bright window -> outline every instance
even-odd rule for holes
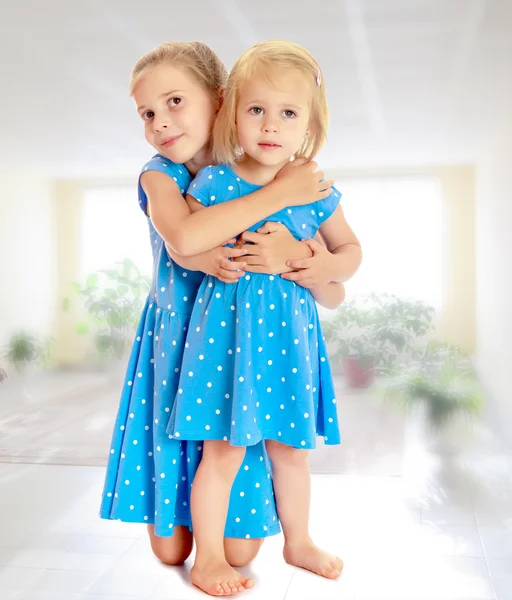
[[[337,186],[343,194],[342,203],[346,218],[361,242],[363,250],[363,263],[359,271],[347,285],[347,292],[349,296],[378,292],[386,292],[402,297],[423,301],[437,308],[441,306],[444,226],[441,189],[439,181],[433,177],[350,179],[338,181]]]
[[[138,204],[137,191],[136,185],[124,186],[96,186],[87,188],[84,195],[81,236],[81,257],[80,272],[82,281],[90,272],[109,267],[126,258],[131,259],[141,270],[145,274],[150,275],[152,268],[151,248],[149,237],[147,221]]]
[[[347,220],[359,238],[363,248],[363,263],[359,271],[347,285],[348,296],[380,292],[392,293],[402,297],[420,300],[439,308],[442,297],[442,282],[444,223],[440,183],[435,177],[389,177],[387,178],[347,179],[338,181],[336,185],[342,193],[342,204]],[[81,278],[93,271],[107,267],[124,258],[131,258],[145,274],[151,274],[152,261],[147,222],[138,205],[136,185],[120,186],[98,186],[88,188],[85,193],[82,224]]]

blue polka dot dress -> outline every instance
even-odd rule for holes
[[[212,276],[205,277],[200,286],[191,318],[179,381],[178,392],[169,423],[168,432],[175,439],[189,440],[204,439],[225,440],[234,445],[250,447],[266,439],[275,440],[296,448],[315,449],[317,436],[323,436],[326,444],[338,444],[340,440],[334,387],[316,304],[309,290],[278,276],[249,273],[236,284],[225,284]],[[206,206],[229,201],[253,192],[261,187],[242,180],[228,164],[203,168],[189,188],[189,193]],[[303,206],[284,209],[267,219],[281,222],[299,239],[314,236],[322,223],[332,215],[340,200],[339,192],[335,189],[327,199]],[[254,231],[261,226],[261,221],[250,228]]]
[[[102,518],[155,525],[155,533],[160,536],[171,536],[177,525],[191,527],[190,500],[191,485],[202,456],[202,440],[190,442],[171,437],[166,431],[178,387],[187,332],[196,294],[204,277],[202,273],[184,270],[170,259],[162,239],[148,219],[154,264],[152,287],[144,308],[130,357],[113,434],[100,512]],[[280,532],[275,505],[269,461],[263,444],[258,444],[247,454],[233,485],[225,531],[226,537],[245,538],[265,537]],[[175,164],[157,154],[143,169],[161,171],[174,179],[184,194],[190,182],[190,175],[184,166]],[[139,182],[139,202],[145,213],[147,200]]]

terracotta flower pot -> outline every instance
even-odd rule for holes
[[[347,356],[341,358],[342,368],[347,386],[351,388],[367,388],[374,382],[374,372],[371,365],[366,361],[362,361],[358,356]]]

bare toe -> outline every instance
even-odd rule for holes
[[[295,566],[306,569],[326,578],[331,579],[336,579],[341,573],[343,567],[343,563],[339,558],[328,553],[318,548],[310,541],[299,547],[290,547],[285,546],[284,553],[284,557],[287,562]]]
[[[228,582],[223,582],[219,585],[221,585],[222,591],[224,595],[228,595],[231,594],[231,590]]]
[[[226,596],[234,594],[244,590],[240,575],[224,560],[211,559],[195,563],[191,571],[190,578],[192,583],[197,587],[201,589],[208,594],[214,596]]]
[[[336,579],[340,574],[340,572],[334,569],[331,568],[327,570],[322,574],[325,578],[332,579]]]
[[[221,584],[216,583],[218,584],[213,584],[210,589],[211,590],[206,592],[210,594],[210,595],[214,595],[219,596],[224,595],[224,592]]]
[[[248,589],[252,589],[255,585],[256,584],[254,580],[250,578],[242,578],[241,581],[243,588]]]

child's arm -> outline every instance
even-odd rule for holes
[[[304,240],[313,252],[313,257],[309,258],[289,261],[289,266],[299,270],[281,275],[283,278],[294,281],[305,287],[309,288],[320,285],[324,285],[329,282],[344,282],[348,280],[357,272],[362,260],[362,251],[359,241],[345,219],[341,206],[338,205],[331,216],[323,222],[319,231],[325,243],[325,247],[313,239]]]
[[[244,232],[236,241],[237,247],[242,250],[241,254],[233,255],[232,261],[228,261],[231,270],[238,268],[244,269],[249,272],[257,272],[269,274],[278,274],[293,270],[286,266],[286,261],[291,258],[295,259],[309,257],[313,254],[308,245],[298,241],[283,224],[275,222],[267,222],[256,232]],[[192,212],[205,210],[205,206],[189,195],[186,202]],[[178,264],[185,268],[187,264],[195,265],[195,262],[183,263],[184,259],[194,259],[194,257],[179,257]],[[208,257],[208,252],[197,256],[202,257]],[[254,243],[245,243],[253,239],[253,235],[255,239]],[[205,271],[201,267],[190,269]],[[225,243],[235,243],[235,239]],[[174,253],[171,257],[179,256]],[[216,249],[209,252],[215,253]],[[168,252],[170,249],[167,244]]]
[[[308,258],[314,255],[308,245],[297,240],[283,224],[276,222],[268,221],[260,228],[256,232],[246,231],[237,239],[237,246],[246,248],[246,255],[240,258],[233,259],[237,262],[243,261],[247,265],[246,272],[277,274],[293,271],[292,267],[287,266],[287,261],[294,259]]]
[[[246,250],[240,247],[232,248],[224,247],[228,244],[233,244],[236,240],[232,239],[225,244],[214,249],[194,256],[186,257],[181,256],[174,252],[167,243],[166,248],[169,255],[173,260],[183,268],[193,271],[199,271],[208,275],[212,275],[226,283],[234,283],[245,274],[244,270],[245,266],[245,262],[235,262],[229,259],[242,257]]]
[[[311,287],[310,290],[317,303],[326,308],[331,309],[337,308],[345,299],[345,287],[343,283],[331,282],[322,286]]]
[[[293,269],[288,266],[286,260],[280,257],[285,256],[290,259],[295,257],[306,256],[310,257],[314,254],[307,243],[298,242],[284,225],[268,221],[263,227],[254,232],[244,232],[240,238],[241,247],[247,247],[247,256],[235,259],[236,262],[242,261],[247,264],[246,271],[251,272],[270,273],[277,274],[287,272]],[[326,308],[333,309],[338,307],[345,298],[345,287],[342,283],[330,282],[324,285],[314,285],[308,286],[313,296],[318,303]],[[317,234],[319,245],[325,243],[321,235]],[[328,253],[324,245],[320,246]],[[270,266],[271,270],[267,270]]]
[[[332,270],[332,281],[346,282],[358,271],[362,261],[362,251],[360,242],[346,221],[342,208],[339,204],[331,217],[324,222],[320,228],[320,232],[326,243],[327,248],[331,254],[330,262]]]
[[[284,167],[270,184],[251,194],[226,203],[221,203],[192,213],[186,204],[176,183],[167,175],[158,171],[150,170],[143,173],[140,179],[141,185],[148,198],[148,213],[156,230],[174,251],[184,257],[199,254],[215,247],[261,220],[289,205],[297,205],[310,203],[312,199],[328,198],[332,181],[321,181],[324,173],[316,171],[317,165],[313,162],[306,163],[302,160],[297,160]]]

